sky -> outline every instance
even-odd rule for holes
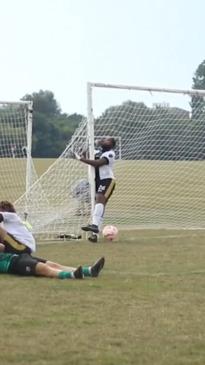
[[[197,67],[205,58],[205,44],[204,40],[205,30],[204,16],[205,12],[205,0],[190,1],[186,0],[17,0],[0,0],[0,42],[1,46],[0,69],[0,101],[16,101],[21,99],[25,94],[37,92],[41,89],[52,91],[63,112],[70,114],[77,112],[86,115],[87,111],[86,82],[97,82],[113,84],[120,84],[179,89],[190,89],[192,85],[192,78]],[[117,90],[94,90],[93,97],[96,114],[100,113],[107,107],[132,98],[129,92],[121,92]],[[159,100],[167,102],[163,97]]]

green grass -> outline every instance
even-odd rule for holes
[[[205,191],[204,187],[205,171],[205,161],[135,161],[121,160],[116,162],[115,169],[115,174],[117,183],[116,188],[109,204],[106,209],[105,223],[108,224],[112,223],[122,227],[123,226],[146,228],[161,227],[178,228],[205,228],[205,212],[204,208],[205,202]],[[77,170],[84,168],[76,161],[72,161],[72,169],[70,159],[61,159],[48,173],[43,183],[44,188],[47,193],[50,206],[62,209],[66,207],[69,199],[69,184],[73,182],[74,176],[77,180],[78,173]],[[0,181],[0,199],[14,201],[22,195],[25,191],[25,171],[26,161],[22,159],[16,159],[6,158],[0,160],[0,168],[2,172],[2,177]],[[34,159],[34,163],[38,176],[42,175],[54,161],[53,159]],[[40,188],[37,194],[37,189],[32,200],[36,201],[36,205],[41,205],[43,201],[37,201],[36,196],[42,199],[42,191]]]
[[[163,227],[174,228],[194,228],[196,229],[201,228],[205,229],[205,189],[204,185],[205,173],[205,161],[164,161],[138,160],[134,161],[124,160],[117,160],[114,170],[116,178],[116,188],[107,206],[104,223],[107,224],[114,224],[121,227],[144,228]],[[45,167],[52,163],[52,159],[40,160],[35,160],[36,168],[40,175]],[[62,181],[62,191],[65,191],[65,182]],[[64,202],[67,198],[67,189],[65,195]],[[69,171],[69,159],[68,162],[67,171]],[[50,180],[48,178],[48,185]]]
[[[0,186],[0,200],[8,200],[13,202],[21,196],[25,192],[26,186],[26,160],[21,158],[15,158],[17,159],[9,158],[0,158],[0,169],[1,173]],[[41,176],[56,159],[33,159],[34,165],[38,176]]]
[[[62,242],[39,245],[37,255],[66,264],[74,265],[93,262],[97,257],[104,255],[106,259],[105,267],[99,278],[80,281],[39,278],[29,278],[1,275],[0,279],[1,291],[1,318],[0,327],[1,339],[0,364],[5,365],[9,364],[20,365],[65,365],[69,364],[74,365],[133,365],[139,364],[146,365],[204,365],[205,361],[205,237],[204,233],[191,232],[142,231],[128,234],[121,231],[118,242],[93,244],[84,241],[74,242]]]
[[[74,242],[59,242],[47,244],[39,244],[37,255],[65,264],[74,265],[90,263],[103,254],[106,259],[105,268],[99,278],[79,281],[38,278],[27,278],[4,275],[0,276],[1,293],[0,356],[0,364],[27,365],[147,365],[205,365],[205,233],[198,231],[183,231],[149,230],[126,233],[121,231],[118,242],[110,243],[91,244],[84,241]],[[177,212],[181,212],[178,218],[180,226],[187,214],[192,216],[191,223],[204,225],[204,162],[151,162],[139,161],[136,166],[126,161],[124,166],[116,165],[117,188],[106,213],[107,219],[113,222],[113,217],[121,219],[120,211],[127,211],[127,225],[138,223],[146,224],[152,220],[171,222]],[[5,180],[1,180],[1,199],[15,200],[19,193],[16,187],[17,181],[9,176],[13,162],[19,171],[22,166],[21,162],[9,159],[10,167],[3,158],[0,164]],[[40,176],[53,161],[49,160],[35,160],[34,162]],[[119,174],[125,171],[130,183],[128,190],[123,181],[123,176]],[[179,210],[183,202],[184,211]],[[169,204],[165,204],[166,196]]]

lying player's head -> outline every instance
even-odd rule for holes
[[[108,151],[115,148],[116,144],[116,140],[112,137],[106,137],[108,138],[103,138],[100,142],[100,146],[101,146],[103,151]]]
[[[13,204],[8,201],[1,201],[0,204],[0,211],[5,212],[11,212],[15,213],[16,211],[13,205]]]

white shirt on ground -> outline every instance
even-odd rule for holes
[[[24,224],[20,217],[15,213],[11,212],[0,212],[1,215],[2,213],[3,218],[3,222],[1,222],[1,225],[4,229],[21,243],[25,245],[30,248],[32,252],[36,251],[36,243],[34,238],[32,234]]]

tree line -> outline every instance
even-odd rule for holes
[[[205,160],[205,118],[201,116],[201,118],[193,118],[190,112],[180,108],[165,106],[155,106],[149,107],[143,103],[139,103],[128,101],[119,106],[113,107],[106,110],[96,121],[96,128],[99,135],[114,135],[119,139],[118,148],[122,159],[133,160]]]
[[[22,100],[29,101],[33,101],[33,116],[32,139],[32,156],[35,157],[45,158],[46,157],[54,158],[59,156],[63,151],[68,143],[76,128],[77,128],[83,117],[82,115],[76,113],[69,115],[62,112],[56,100],[52,91],[46,91],[40,90],[39,92],[35,92],[32,94],[28,94],[23,97]]]
[[[120,145],[120,154],[123,159],[134,160],[170,160],[174,161],[187,160],[205,160],[205,97],[197,95],[189,96],[190,111],[177,107],[172,107],[168,105],[158,104],[149,107],[142,102],[127,101],[117,106],[113,106],[107,109],[95,122],[96,130],[96,134],[101,135],[105,134],[118,136]],[[205,90],[205,61],[203,61],[197,69],[194,75],[192,89]]]
[[[186,110],[167,106],[159,105],[148,107],[142,102],[127,101],[118,106],[111,106],[99,117],[95,121],[95,135],[111,135],[119,136],[120,146],[119,146],[122,158],[127,159],[151,159],[174,160],[205,160],[205,98],[197,95],[190,98],[191,114]],[[70,115],[62,112],[56,99],[53,92],[48,90],[42,90],[30,94],[26,94],[21,100],[33,102],[32,156],[42,158],[56,158],[62,153],[82,119],[83,115],[75,113]],[[192,88],[194,89],[205,90],[205,59],[198,67],[194,73]],[[15,128],[15,135],[22,132],[16,125],[13,129],[7,125],[4,134],[6,134],[6,139],[10,140],[14,139],[14,130]],[[0,136],[0,157],[6,156],[3,151],[5,140],[5,136],[1,131]],[[5,120],[1,116],[4,110],[0,110],[0,122],[6,124]],[[12,156],[12,144],[7,156]]]

